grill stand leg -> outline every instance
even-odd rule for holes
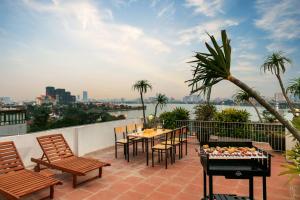
[[[252,200],[255,198],[252,196],[254,196],[253,187],[253,177],[250,177],[249,180],[249,199]]]
[[[213,179],[212,175],[209,175],[209,200],[213,200]]]
[[[263,176],[263,200],[267,200],[267,194],[266,181],[266,176]]]

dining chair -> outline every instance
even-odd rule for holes
[[[138,151],[138,143],[141,142],[142,144],[142,149],[144,153],[144,140],[143,138],[135,137],[129,137],[127,138],[133,142],[134,153],[135,151],[134,155],[137,155]],[[126,131],[127,135],[131,133],[136,133],[137,131],[136,124],[130,124],[126,126]]]
[[[165,134],[165,138],[164,143],[160,143],[153,146],[152,147],[152,167],[154,167],[154,153],[157,151],[159,159],[164,153],[165,155],[165,167],[167,170],[168,164],[168,160],[169,156],[171,159],[171,163],[172,165],[175,159],[174,151],[173,150],[175,139],[174,135],[174,131],[170,131]],[[160,162],[160,159],[159,160]]]
[[[117,158],[117,150],[119,145],[122,145],[124,148],[124,154],[126,160],[127,156],[129,157],[129,145],[133,145],[133,141],[127,139],[127,135],[126,126],[119,126],[121,127],[116,127],[114,128],[115,140],[115,158]],[[134,152],[134,147],[133,150]]]
[[[181,142],[183,137],[182,133],[182,129],[180,128],[178,128],[173,131],[174,137],[174,141],[172,141],[170,140],[161,142],[161,144],[163,144],[167,143],[168,145],[172,145],[173,147],[174,155],[176,155],[176,149],[178,146],[178,159],[181,159],[182,157],[182,147]],[[175,163],[175,160],[174,161]]]
[[[181,127],[182,132],[182,136],[181,141],[179,138],[178,139],[176,139],[175,137],[175,141],[178,140],[179,139],[180,142],[181,144],[181,152],[183,148],[183,144],[185,144],[186,155],[187,155],[188,149],[188,138],[187,136],[188,130],[187,126],[182,126],[184,127]],[[182,151],[181,154],[182,156]]]

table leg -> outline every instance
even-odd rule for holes
[[[213,179],[212,175],[209,175],[209,200],[213,200]]]
[[[206,173],[203,169],[203,182],[204,188],[203,186],[204,191],[203,192],[204,198],[205,200],[207,195],[206,190],[207,192],[206,188],[207,184],[206,186]]]
[[[263,176],[263,200],[267,200],[267,194],[266,181],[266,176]]]
[[[253,177],[250,177],[249,180],[249,199],[252,200],[254,199],[253,184]]]
[[[148,167],[149,161],[149,157],[148,152],[149,154],[148,141],[149,143],[148,138],[145,139],[146,147],[146,163]]]

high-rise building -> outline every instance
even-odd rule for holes
[[[60,88],[55,89],[55,88],[51,86],[47,86],[49,87],[46,87],[46,94],[45,98],[39,97],[38,100],[42,100],[39,102],[46,102],[43,100],[54,99],[56,103],[63,104],[75,103],[76,101],[76,97],[69,92],[64,89]]]
[[[83,93],[82,98],[83,102],[88,102],[88,95],[87,91],[83,91]]]
[[[49,87],[46,87],[46,96],[50,96],[54,98],[55,98],[56,94],[55,92],[55,88],[51,86],[47,86]]]

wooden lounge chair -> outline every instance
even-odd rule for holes
[[[20,199],[20,198],[41,190],[43,189],[50,188],[50,195],[47,197],[53,198],[54,194],[54,185],[62,184],[60,181],[29,170],[26,170],[17,150],[13,142],[9,141],[10,142],[1,142],[0,145],[0,193],[7,199]]]
[[[41,165],[64,172],[69,173],[73,175],[73,187],[76,188],[76,186],[85,182],[92,180],[96,178],[101,178],[102,174],[102,167],[106,166],[110,166],[110,164],[99,161],[95,159],[86,158],[80,157],[75,156],[67,143],[64,138],[62,134],[56,134],[52,135],[48,135],[46,136],[36,137],[42,149],[43,153],[41,159],[36,159],[34,158],[30,159],[38,165],[35,168],[36,172],[40,170],[40,165]],[[85,176],[87,173],[96,169],[100,170],[99,171],[98,175],[82,182],[77,184],[77,176]]]

